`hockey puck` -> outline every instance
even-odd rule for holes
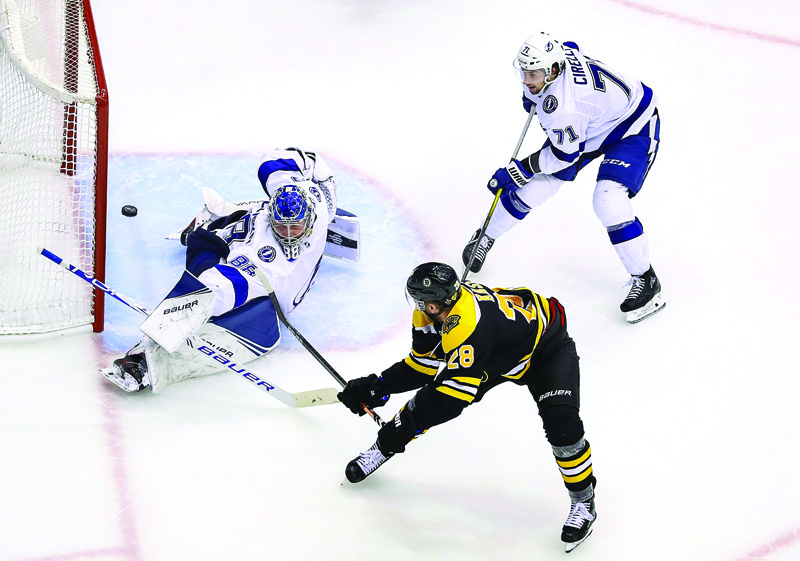
[[[138,210],[135,206],[131,205],[124,205],[121,210],[121,212],[124,216],[131,217],[136,216],[138,212]]]

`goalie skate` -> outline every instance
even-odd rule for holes
[[[147,371],[147,367],[144,361],[144,356],[140,354],[134,354],[115,360],[111,367],[100,369],[99,373],[126,392],[137,392],[146,387],[150,387],[150,381]]]

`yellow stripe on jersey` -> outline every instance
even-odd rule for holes
[[[432,366],[427,364],[424,364],[416,360],[415,360],[413,356],[409,356],[404,359],[405,363],[413,369],[421,373],[431,376],[435,376],[438,371],[438,360],[436,366]]]
[[[440,392],[450,396],[470,403],[474,400],[475,396],[468,393],[462,392],[455,389],[451,387],[445,386],[440,386],[435,389]]]
[[[414,329],[434,333],[435,331],[433,323],[427,315],[422,312],[418,310],[414,310],[412,317],[412,324]]]
[[[530,367],[530,358],[532,357],[532,353],[531,353],[521,359],[518,366],[517,366],[502,376],[511,379],[517,379],[521,378]]]
[[[475,387],[479,386],[482,380],[481,378],[472,377],[458,376],[451,379],[461,383],[475,386]]]
[[[502,376],[511,379],[520,379],[527,371],[530,367],[530,354],[523,360],[526,362],[521,362],[519,367],[515,367],[512,371]],[[524,364],[521,370],[517,369]]]
[[[537,333],[534,345],[534,349],[538,346],[541,336],[544,331],[546,327],[548,322],[547,318],[549,313],[549,307],[547,307],[548,312],[544,312],[541,301],[541,296],[535,293],[533,293],[534,302],[538,311],[539,320],[537,323]]]
[[[465,285],[462,285],[462,295],[455,304],[449,314],[444,324],[442,338],[442,347],[444,352],[448,354],[465,342],[468,337],[473,333],[480,318],[480,311],[474,295]]]
[[[540,311],[540,317],[546,318],[546,324],[549,325],[551,318],[551,311],[549,303],[546,298],[538,294],[533,293],[536,301],[537,307]]]

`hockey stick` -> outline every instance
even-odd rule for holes
[[[481,228],[462,277],[461,282],[465,282],[469,273],[480,243],[485,234],[486,230],[504,189],[498,189],[496,193],[492,204],[488,214]],[[532,120],[534,114],[533,110],[531,110],[510,160],[513,161],[517,156]],[[496,185],[496,180],[492,179],[493,187]]]
[[[326,360],[287,319],[278,300],[273,288],[269,280],[263,272],[256,268],[255,271],[256,275],[262,283],[269,296],[274,308],[282,322],[304,347],[342,387],[346,387],[346,382],[330,364]],[[378,414],[370,408],[362,403],[361,405],[365,412],[381,427],[385,424]]]
[[[227,366],[235,366],[238,370],[232,370],[249,382],[290,407],[303,407],[339,403],[334,387],[294,393],[289,392],[278,387],[261,377],[251,372],[239,364],[231,363]],[[130,308],[146,316],[149,315],[149,311],[144,307],[110,289],[102,282],[90,276],[72,264],[65,263],[63,259],[44,248],[39,247],[38,253],[74,274]],[[204,345],[197,347],[192,347],[201,354],[209,356],[223,365],[224,357],[217,357],[216,351]]]

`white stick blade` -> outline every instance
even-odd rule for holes
[[[313,390],[301,392],[297,392],[293,394],[297,407],[305,407],[340,403],[337,397],[339,390],[332,388],[325,388],[323,389]]]

